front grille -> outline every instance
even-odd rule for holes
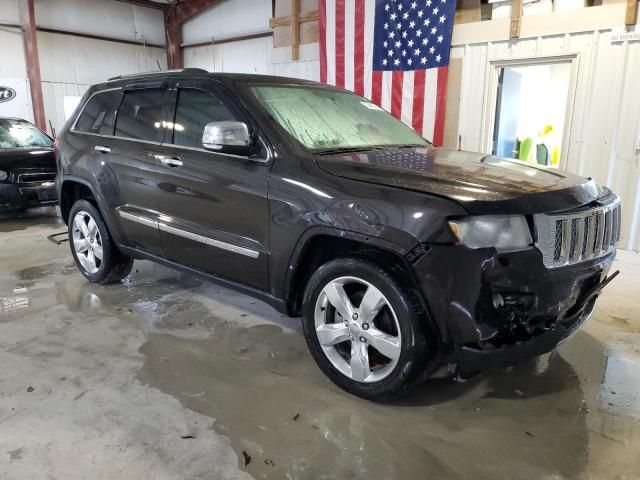
[[[16,179],[16,183],[22,184],[26,184],[39,183],[50,181],[54,181],[56,176],[56,172],[41,172],[37,173],[21,173],[17,175]]]
[[[537,236],[537,246],[543,255],[544,263],[548,268],[555,268],[573,264],[605,256],[615,250],[620,238],[621,211],[620,200],[616,197],[612,202],[603,206],[562,214],[542,214],[534,215],[534,220]]]

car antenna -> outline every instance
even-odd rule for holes
[[[158,67],[158,71],[161,71],[162,69],[161,65],[160,64],[158,59],[156,59],[156,60]]]

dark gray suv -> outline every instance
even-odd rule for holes
[[[617,196],[591,179],[486,155],[437,148],[368,100],[349,92],[311,82],[266,76],[210,73],[189,69],[117,78],[91,88],[58,138],[58,188],[62,215],[69,228],[71,251],[83,276],[95,283],[117,282],[129,273],[134,259],[147,259],[210,278],[259,298],[289,316],[302,316],[307,344],[318,365],[333,382],[358,396],[378,400],[396,397],[429,377],[473,374],[486,368],[509,365],[550,351],[587,319],[607,278],[619,237],[621,215]]]

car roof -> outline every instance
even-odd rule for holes
[[[210,72],[206,70],[198,68],[186,68],[179,70],[170,70],[124,75],[110,78],[107,82],[95,85],[91,90],[102,90],[110,88],[119,87],[137,81],[148,81],[181,78],[209,78],[213,80],[217,80],[223,83],[238,84],[248,83],[300,85],[319,86],[333,88],[333,87],[307,80],[302,79],[269,75],[238,73],[232,73]]]

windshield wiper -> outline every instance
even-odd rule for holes
[[[423,148],[431,146],[432,145],[414,144],[398,144],[396,145],[390,145],[389,148]]]
[[[353,147],[339,147],[323,149],[314,150],[314,153],[318,155],[334,154],[343,153],[356,152],[378,150],[382,150],[394,147],[380,146],[361,146]]]

